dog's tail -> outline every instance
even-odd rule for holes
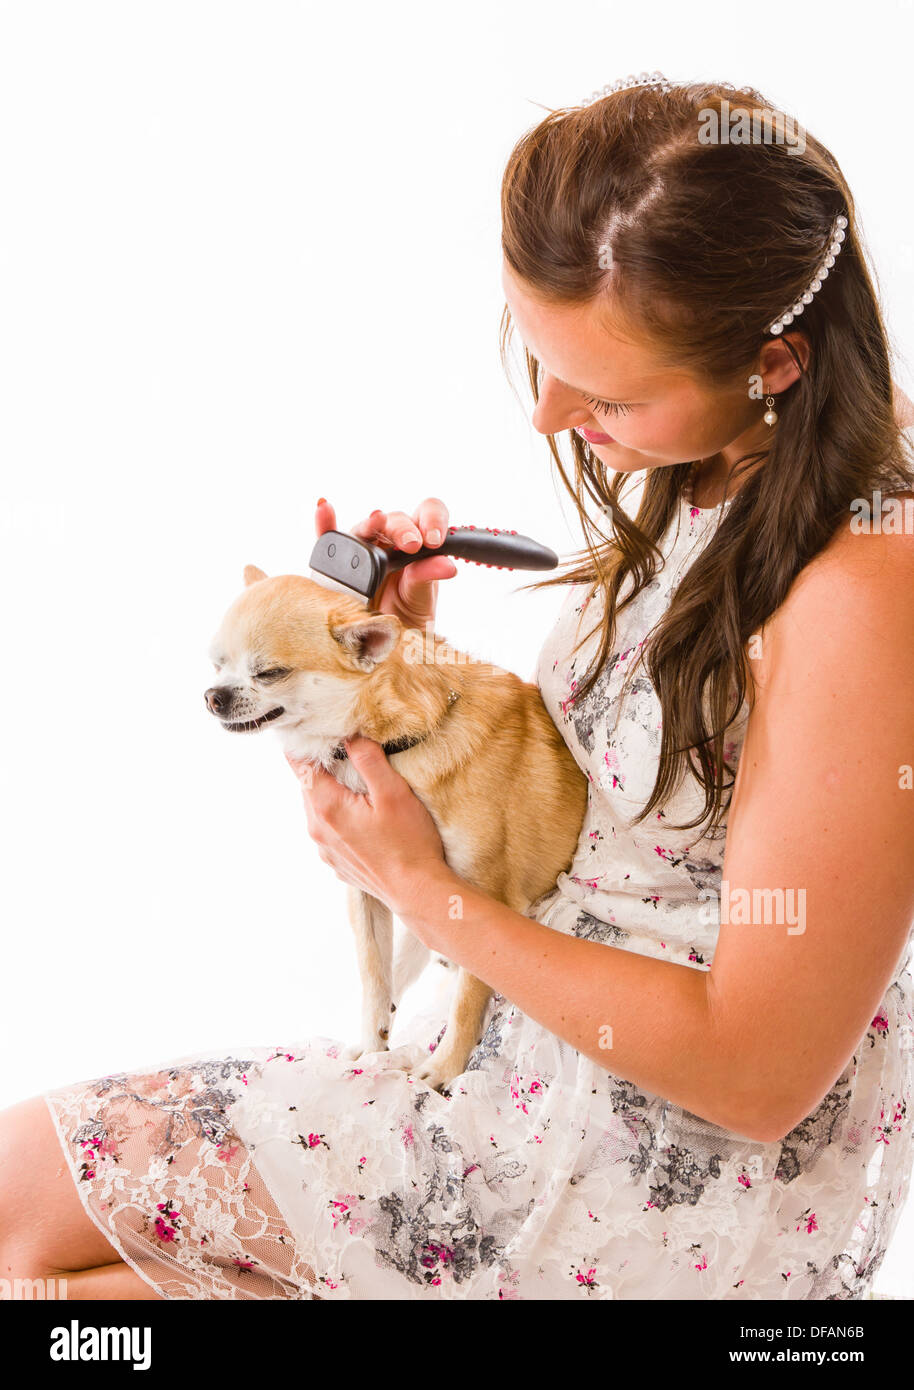
[[[396,954],[393,967],[392,993],[395,1003],[399,1005],[406,990],[419,976],[429,960],[430,950],[412,933],[403,927],[402,935]]]

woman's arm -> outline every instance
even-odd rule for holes
[[[759,1141],[777,1141],[814,1109],[846,1066],[890,984],[914,915],[914,790],[904,783],[904,770],[914,759],[914,710],[909,667],[914,644],[914,536],[854,535],[847,531],[799,577],[783,607],[765,629],[760,689],[749,719],[730,813],[723,875],[735,918],[734,896],[742,888],[755,908],[746,924],[723,922],[712,967],[707,973],[559,934],[495,902],[460,879],[443,862],[402,876],[390,902],[398,916],[426,943],[468,969],[601,1066],[713,1122]],[[791,888],[806,916],[798,916],[787,897],[780,924],[764,907]],[[611,1028],[611,1051],[600,1047],[606,1024]]]
[[[900,388],[897,384],[893,383],[895,410],[895,417],[900,428],[906,428],[914,424],[914,404]]]
[[[787,1132],[816,1106],[852,1058],[896,972],[914,914],[914,790],[910,784],[914,752],[914,702],[911,659],[914,652],[914,534],[853,534],[847,527],[797,579],[787,599],[763,633],[764,647],[760,685],[744,742],[730,816],[723,874],[733,890],[804,890],[805,931],[791,933],[778,925],[722,925],[710,977],[710,1005],[719,1031],[743,1057],[756,1088],[772,1100],[776,1131]]]

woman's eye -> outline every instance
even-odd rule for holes
[[[594,398],[587,398],[587,404],[593,404],[596,410],[602,410],[606,413],[611,413],[615,415],[620,415],[629,413],[633,407],[626,404],[604,401]]]
[[[274,680],[289,674],[289,668],[271,668],[271,669],[255,673],[255,678],[260,681],[267,681]]]

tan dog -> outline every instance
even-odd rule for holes
[[[586,806],[588,783],[544,706],[538,688],[510,672],[461,654],[436,635],[405,628],[397,617],[369,611],[363,603],[296,574],[268,578],[254,566],[244,568],[245,589],[226,614],[210,649],[217,681],[205,694],[207,705],[227,730],[250,733],[271,726],[289,753],[321,764],[350,789],[364,794],[366,787],[339,745],[359,733],[386,746],[388,758],[434,818],[451,869],[487,894],[519,912],[548,890],[573,859]],[[349,1056],[385,1049],[395,1002],[428,961],[429,951],[407,932],[394,964],[393,917],[385,903],[349,886],[349,913],[355,936],[363,989],[362,1040]],[[436,1088],[444,1087],[464,1070],[470,1052],[478,1041],[491,989],[461,968],[444,1038],[418,1076]]]

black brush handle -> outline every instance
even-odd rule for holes
[[[445,555],[499,568],[530,570],[554,569],[558,564],[558,557],[552,550],[529,537],[510,530],[469,526],[465,527],[452,526],[439,547],[422,547],[414,553],[399,550],[385,551],[388,572],[433,555]]]
[[[418,551],[388,550],[347,533],[327,531],[319,537],[312,554],[310,564],[313,570],[342,584],[366,600],[373,598],[389,573],[428,557],[444,555],[498,568],[529,570],[554,569],[560,563],[555,552],[531,538],[514,531],[472,526],[466,527],[451,526],[440,546],[434,547],[421,546]]]

